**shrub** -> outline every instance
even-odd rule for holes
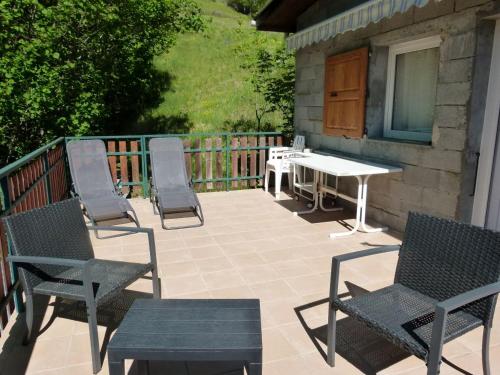
[[[118,133],[124,121],[133,121],[144,108],[159,98],[163,78],[154,69],[152,63],[154,55],[164,51],[175,44],[176,34],[191,30],[201,30],[203,24],[198,7],[193,0],[96,0],[90,1],[68,0],[0,0],[0,164],[6,163],[58,136],[110,133]]]

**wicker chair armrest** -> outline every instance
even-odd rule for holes
[[[47,257],[33,256],[21,256],[9,255],[7,258],[8,261],[12,263],[38,264],[51,265],[73,267],[82,268],[82,270],[89,261],[71,259],[63,258]]]
[[[500,281],[497,282],[486,285],[463,293],[436,304],[435,315],[432,330],[431,340],[429,349],[430,351],[428,362],[428,366],[435,369],[441,358],[447,322],[448,313],[456,309],[483,298],[491,296],[500,293]]]
[[[395,251],[399,251],[400,247],[399,245],[392,245],[390,246],[385,246],[368,249],[350,253],[343,254],[332,258],[331,276],[330,289],[330,303],[332,303],[335,298],[339,297],[338,292],[340,270],[340,266],[342,262],[369,256]],[[345,297],[344,293],[341,297]]]
[[[333,257],[333,259],[338,261],[340,263],[346,261],[374,255],[395,251],[399,251],[401,245],[392,245],[388,246],[383,246],[359,251],[351,253],[344,254]]]
[[[456,309],[483,298],[491,296],[500,293],[500,281],[498,281],[463,293],[440,302],[435,307],[442,309],[447,313]]]
[[[87,226],[88,230],[98,230],[113,231],[117,232],[117,231],[137,233],[146,233],[148,236],[149,247],[151,264],[157,269],[157,262],[155,241],[154,236],[154,232],[152,228],[136,227],[124,227],[102,226]]]

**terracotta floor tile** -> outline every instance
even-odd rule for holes
[[[304,202],[294,202],[284,193],[280,202],[275,202],[273,195],[256,189],[238,191],[203,193],[198,194],[207,220],[203,227],[178,230],[162,230],[158,216],[153,216],[149,200],[131,199],[143,226],[154,228],[163,298],[260,298],[264,351],[264,375],[356,375],[362,373],[337,355],[335,368],[328,366],[300,323],[297,310],[309,328],[324,326],[327,322],[327,303],[310,306],[328,297],[330,282],[331,260],[333,256],[374,247],[401,243],[401,235],[393,232],[361,234],[329,240],[329,232],[347,230],[338,222],[334,221],[335,213],[294,216],[292,211],[305,206]],[[0,374],[70,375],[91,374],[90,347],[87,323],[58,318],[36,341],[33,349],[21,345],[24,324],[22,315],[17,321],[15,315],[0,336]],[[392,283],[398,258],[396,252],[344,263],[340,273],[340,291],[346,291],[344,281],[348,280],[369,290],[374,290]],[[109,239],[97,239],[90,235],[98,258],[134,261],[149,261],[149,250],[146,236],[135,235]],[[444,355],[463,368],[475,374],[482,373],[480,355],[482,330],[477,329],[444,346]],[[379,373],[383,375],[426,375],[426,368],[422,361],[414,357],[410,357]],[[491,338],[491,358],[492,374],[500,374],[500,313],[496,313]],[[131,285],[129,289],[152,293],[151,280],[139,280]],[[441,375],[458,374],[458,372],[443,364]],[[45,311],[44,323],[50,318],[52,306]],[[108,375],[107,360],[100,375]],[[104,337],[105,327],[99,327],[100,339]],[[127,372],[133,361],[126,361]],[[339,320],[345,314],[338,313]]]

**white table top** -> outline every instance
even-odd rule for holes
[[[383,164],[374,163],[366,161],[343,158],[335,156],[315,154],[316,153],[297,153],[298,157],[293,157],[288,159],[290,162],[303,167],[308,168],[331,175],[338,176],[361,176],[392,173],[402,172],[402,168]]]

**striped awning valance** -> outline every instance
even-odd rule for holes
[[[375,23],[385,18],[391,17],[397,13],[403,13],[407,11],[412,7],[422,7],[428,4],[429,0],[371,0],[358,6],[315,25],[294,34],[287,38],[287,45],[289,49],[299,49],[315,43],[329,39],[339,34],[365,27],[371,23]]]

